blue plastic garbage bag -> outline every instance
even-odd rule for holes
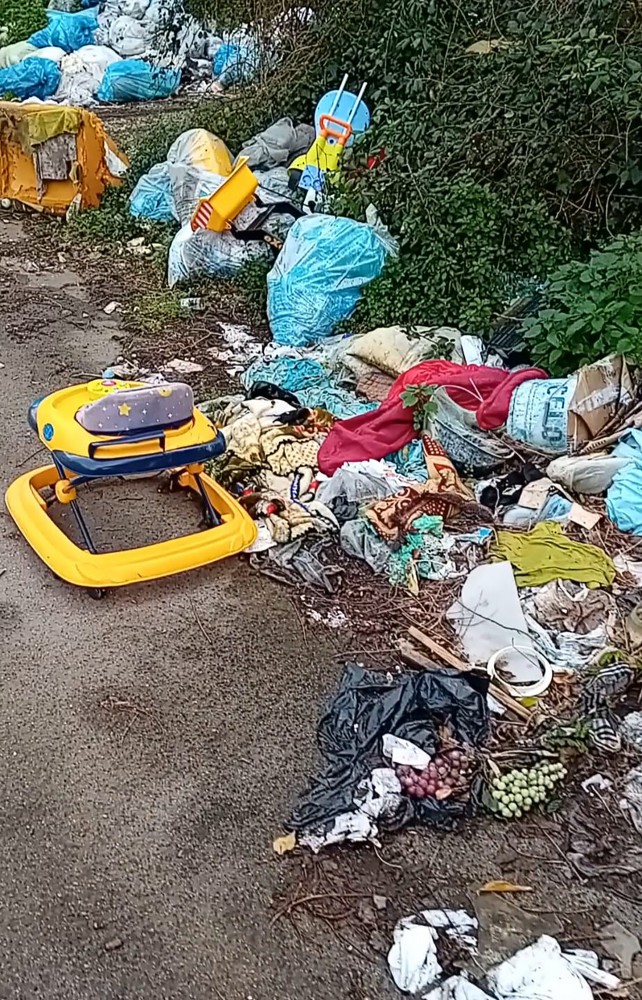
[[[631,430],[612,452],[612,456],[628,460],[629,464],[617,471],[608,490],[606,503],[608,516],[621,531],[632,532],[642,536],[642,430]]]
[[[55,93],[61,80],[61,72],[57,63],[49,59],[31,57],[6,69],[0,71],[0,96],[9,95],[19,100],[24,100],[35,97],[44,100]]]
[[[228,87],[235,84],[252,82],[258,74],[260,63],[260,54],[257,46],[249,40],[245,40],[237,42],[223,42],[216,51],[213,60],[213,78],[223,87]]]
[[[181,77],[181,70],[156,67],[141,59],[127,59],[112,64],[108,66],[97,94],[98,100],[104,102],[119,102],[144,101],[165,98],[174,94],[180,85]]]
[[[372,227],[345,217],[333,217],[319,214],[302,217],[294,223],[276,262],[268,277],[268,316],[273,336],[277,343],[296,346],[310,345],[331,334],[338,323],[351,315],[361,296],[361,289],[380,274],[392,245]]]
[[[48,25],[35,33],[28,39],[29,43],[39,48],[43,48],[52,46],[64,49],[67,53],[75,51],[84,46],[93,44],[95,30],[98,26],[97,7],[86,11],[71,13],[55,10],[47,10]]]
[[[129,211],[133,217],[165,222],[174,221],[173,202],[168,163],[162,163],[154,165],[148,173],[140,177],[129,199]]]

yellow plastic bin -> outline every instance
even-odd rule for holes
[[[225,231],[244,208],[252,202],[258,186],[258,179],[247,165],[248,157],[240,157],[232,172],[212,195],[200,201],[192,218],[192,230],[207,229],[218,232]]]

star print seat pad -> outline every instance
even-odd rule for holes
[[[185,383],[176,382],[167,384],[121,390],[109,393],[81,407],[76,414],[76,419],[85,430],[93,434],[124,434],[138,431],[174,427],[191,420],[193,416],[194,402],[192,389]]]

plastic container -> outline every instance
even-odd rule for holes
[[[247,157],[241,157],[231,173],[211,196],[200,203],[192,221],[193,231],[202,228],[221,233],[228,229],[230,224],[252,201],[258,186],[258,179],[247,165]]]
[[[538,379],[522,383],[514,391],[511,398],[506,430],[509,437],[527,444],[535,450],[552,455],[567,454],[567,442],[568,408],[576,386],[576,376],[572,376],[567,379]]]

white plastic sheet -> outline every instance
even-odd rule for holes
[[[471,663],[485,665],[494,653],[509,646],[518,646],[524,649],[534,649],[521,605],[511,564],[506,561],[476,567],[471,571],[463,586],[460,598],[445,612],[462,641],[463,647]],[[503,655],[503,662],[518,683],[534,682],[541,677],[541,670],[535,657],[516,649]]]
[[[413,994],[421,991],[434,984],[443,971],[438,959],[436,945],[440,933],[473,949],[476,943],[477,920],[463,910],[424,910],[420,914],[402,918],[396,925],[393,938],[393,945],[388,954],[388,964],[395,983],[402,991]]]
[[[584,977],[563,954],[557,939],[544,935],[535,943],[519,951],[488,974],[488,981],[498,1000],[593,1000],[592,990]]]
[[[153,28],[148,24],[126,16],[120,16],[113,21],[109,28],[108,43],[113,50],[123,58],[137,58],[147,55],[150,51],[153,35]]]

